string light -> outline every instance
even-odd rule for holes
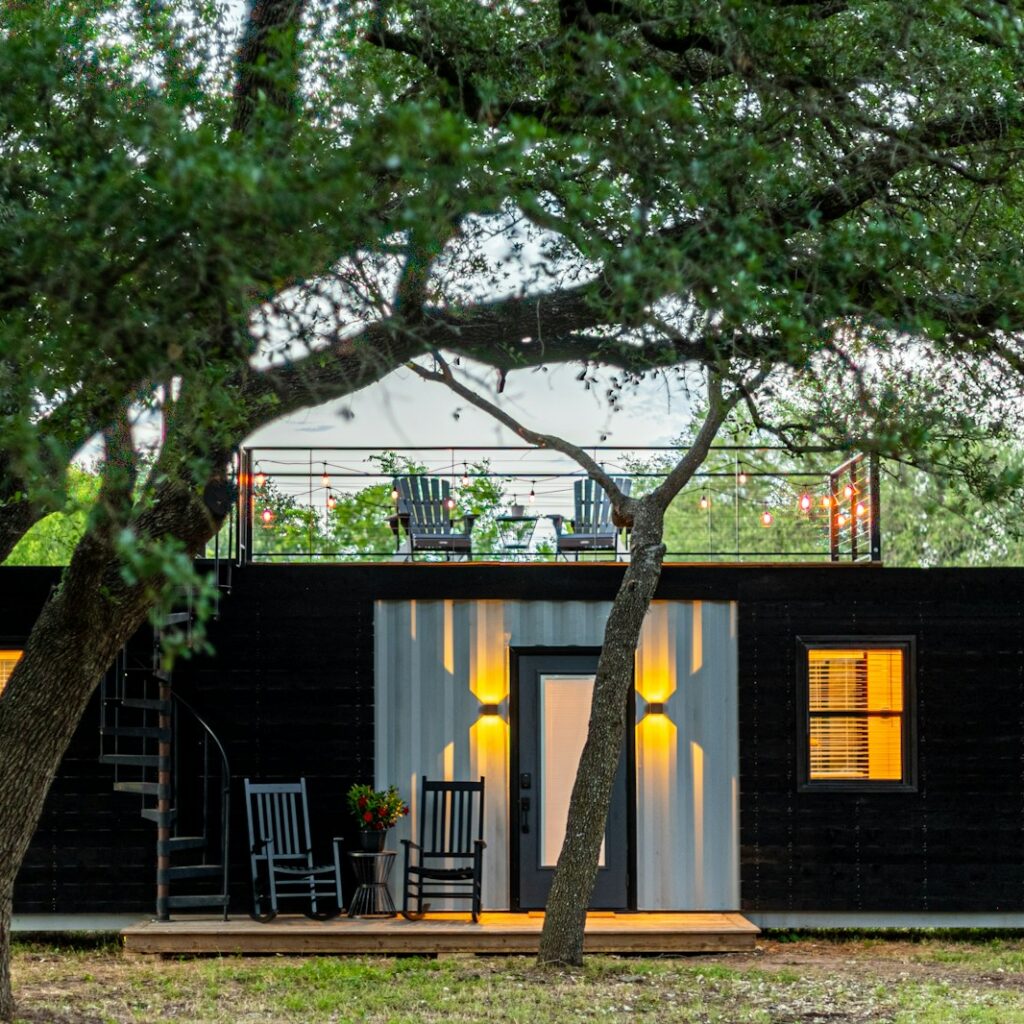
[[[456,505],[455,499],[450,496],[445,500],[445,507],[450,511],[455,509]]]
[[[265,526],[269,526],[273,522],[274,516],[274,511],[268,507],[263,509],[261,516],[262,521]]]
[[[809,512],[813,504],[811,496],[807,493],[803,493],[799,499],[799,508],[801,512],[805,513]]]
[[[325,488],[329,488],[331,483],[329,475],[327,471],[326,464],[325,462],[323,465],[323,471],[321,479],[322,486]]]
[[[855,493],[855,489],[852,484],[847,484],[844,488],[844,495],[846,499],[851,499]]]
[[[821,499],[820,504],[823,509],[829,509],[832,504],[832,500],[830,496],[824,495]]]
[[[772,526],[774,522],[774,517],[772,513],[768,508],[766,503],[760,517],[760,521],[762,526],[767,528]]]
[[[702,493],[702,494],[699,500],[699,508],[702,510],[707,510],[710,506],[710,502],[708,497],[706,493]]]
[[[333,510],[336,506],[337,500],[333,493],[328,493],[326,501],[327,507],[329,510]]]
[[[470,483],[470,479],[468,473],[468,465],[464,463],[464,471],[460,482],[462,487],[468,487]]]
[[[848,518],[846,514],[842,512],[839,512],[836,518],[837,525],[840,529],[845,526]]]
[[[535,481],[531,481],[531,489],[528,495],[528,502],[531,504],[535,503],[536,499],[535,486]]]
[[[866,513],[866,505],[862,502],[858,502],[855,507],[854,514],[858,517],[863,517]]]
[[[261,488],[265,486],[267,481],[267,477],[257,465],[257,471],[254,478],[254,483],[257,488]]]
[[[397,501],[399,496],[398,488],[393,487],[391,491],[391,498],[393,501]]]
[[[748,480],[748,474],[744,471],[741,470],[737,476],[737,481],[740,486],[742,486],[746,484]]]

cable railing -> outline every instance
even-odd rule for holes
[[[239,452],[237,523],[225,526],[224,545],[230,536],[239,562],[405,562],[467,560],[495,562],[604,561],[628,559],[629,531],[605,527],[615,534],[614,546],[589,549],[565,541],[581,530],[579,497],[586,475],[575,462],[557,452],[524,446],[370,448],[248,447]],[[779,447],[723,445],[712,448],[702,467],[671,504],[665,516],[666,561],[705,562],[880,561],[881,544],[877,462],[860,454],[837,466],[826,452],[795,456]],[[677,447],[596,447],[586,451],[637,497],[655,488],[682,454]],[[415,531],[425,509],[411,507],[407,478],[444,503],[439,526],[459,540],[446,547],[419,544]]]

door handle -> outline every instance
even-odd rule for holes
[[[520,825],[522,833],[530,833],[529,821],[530,799],[523,796],[520,800]]]

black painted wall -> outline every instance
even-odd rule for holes
[[[893,570],[846,567],[667,567],[658,597],[738,601],[739,646],[742,884],[743,910],[1024,911],[1024,570]],[[226,743],[234,775],[233,910],[248,909],[242,777],[308,778],[320,853],[332,834],[349,830],[342,797],[350,784],[373,776],[373,600],[378,599],[478,598],[611,599],[623,568],[609,565],[497,566],[456,565],[258,566],[239,570],[210,635],[218,654],[178,664],[174,685],[204,713]],[[798,793],[796,785],[796,635],[914,634],[917,638],[918,790],[913,793]],[[137,818],[134,798],[110,792],[110,771],[96,762],[96,714],[81,727],[61,770],[15,894],[17,911],[145,911],[153,907],[153,827]],[[13,642],[26,632],[55,575],[51,570],[0,570],[0,637]]]

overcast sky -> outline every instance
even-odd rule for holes
[[[255,433],[247,445],[361,446],[451,445],[460,446],[522,443],[488,415],[473,408],[441,385],[425,382],[404,368],[347,399],[319,406],[285,418]],[[576,378],[580,367],[562,366],[546,372],[520,371],[509,376],[503,396],[490,395],[527,426],[562,436],[585,447],[597,444],[636,446],[667,444],[686,428],[688,420],[688,400],[682,392],[671,393],[665,379],[648,380],[626,395],[621,411],[611,412],[603,386],[587,390]],[[493,385],[496,375],[492,370],[481,375]]]

